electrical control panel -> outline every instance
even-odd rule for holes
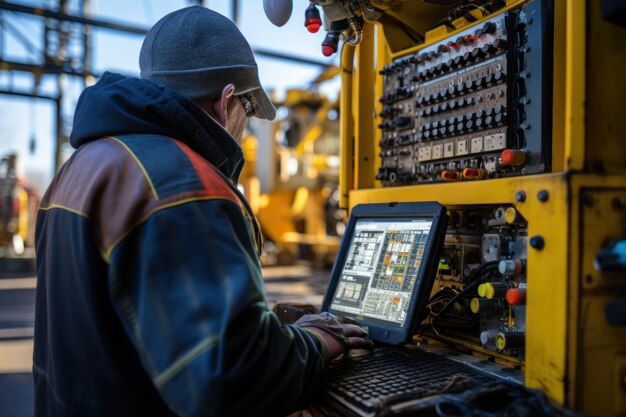
[[[462,340],[520,362],[524,360],[526,323],[526,265],[528,240],[527,233],[527,223],[513,206],[501,206],[492,208],[461,210],[452,211],[444,248],[428,308],[431,327],[437,336],[450,340]]]
[[[430,44],[414,52],[397,58],[380,72],[383,78],[383,95],[379,98],[382,108],[379,114],[381,132],[380,148],[381,166],[376,177],[386,186],[441,181],[475,180],[545,172],[551,169],[552,95],[552,2],[535,0],[517,9],[505,11],[440,41]]]

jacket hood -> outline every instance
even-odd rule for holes
[[[106,72],[95,85],[85,89],[79,98],[75,112],[70,142],[73,147],[77,148],[86,143],[108,136],[131,134],[153,134],[164,135],[182,141],[220,170],[233,181],[237,181],[243,165],[243,150],[225,129],[198,106],[169,88],[147,80],[125,77],[121,75]]]

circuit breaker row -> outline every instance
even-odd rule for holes
[[[549,170],[550,150],[549,119],[545,113],[550,108],[547,91],[551,65],[535,43],[545,43],[545,38],[537,38],[528,31],[529,24],[538,24],[534,19],[538,18],[543,32],[548,30],[541,22],[545,11],[534,13],[532,19],[528,18],[529,9],[502,13],[475,27],[471,27],[454,36],[424,48],[418,52],[399,58],[382,70],[384,93],[379,99],[381,106],[379,117],[381,166],[377,176],[386,186],[424,182],[470,180],[542,172]]]

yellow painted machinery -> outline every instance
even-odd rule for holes
[[[241,183],[256,214],[266,239],[266,263],[276,262],[287,263],[299,258],[307,258],[321,264],[332,264],[343,232],[345,211],[338,208],[339,146],[339,119],[338,104],[315,92],[294,89],[287,92],[285,100],[279,106],[282,118],[264,131],[256,126],[261,138],[250,135],[242,143],[247,163],[242,176]],[[335,77],[338,73],[337,67],[332,67],[315,81],[322,81]],[[268,150],[272,153],[260,159],[258,153]]]
[[[408,201],[437,201],[447,206],[451,214],[443,255],[430,304],[430,329],[417,336],[422,343],[444,343],[460,350],[525,372],[525,385],[541,389],[559,403],[593,416],[626,416],[626,273],[624,268],[626,228],[626,125],[622,115],[626,100],[626,57],[623,3],[597,0],[420,1],[400,0],[343,1],[311,1],[324,9],[327,33],[323,53],[333,53],[340,39],[345,42],[341,51],[341,131],[340,204],[347,209],[361,203]],[[494,266],[473,295],[442,309],[467,286],[466,277],[479,265],[492,262]]]
[[[17,166],[18,160],[17,155],[12,154],[0,159],[0,255],[10,256],[23,255],[26,246],[34,247],[34,236],[35,222],[38,200],[36,195],[23,178],[18,177]]]

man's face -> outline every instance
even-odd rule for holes
[[[247,117],[245,108],[240,98],[233,95],[234,89],[234,85],[230,84],[224,88],[221,98],[217,100],[205,100],[197,102],[200,107],[215,120],[224,127],[237,142],[241,143],[247,122]]]
[[[227,116],[225,128],[238,143],[241,143],[247,122],[246,112],[241,101],[235,96],[231,96],[227,105]]]

